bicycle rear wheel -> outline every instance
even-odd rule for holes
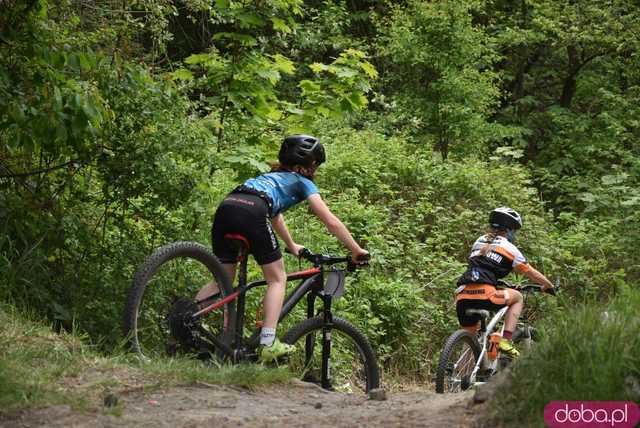
[[[465,330],[458,330],[449,337],[442,350],[436,374],[436,393],[442,393],[447,392],[454,393],[463,391],[467,389],[471,386],[471,381],[470,377],[481,351],[477,340],[472,334]]]
[[[179,241],[159,248],[142,264],[136,273],[128,295],[124,313],[123,331],[131,350],[146,358],[152,358],[175,355],[178,351],[199,352],[198,345],[199,337],[188,323],[183,323],[198,309],[193,300],[200,287],[213,279],[218,285],[220,293],[211,303],[230,294],[232,289],[229,279],[221,264],[208,248],[196,242]],[[228,303],[197,322],[223,342],[228,344],[232,337],[235,318],[235,309],[232,303]]]
[[[334,316],[330,330],[331,350],[329,363],[330,367],[330,385],[328,389],[352,393],[365,393],[380,386],[380,374],[375,354],[367,338],[357,328],[347,321]],[[289,367],[296,376],[305,381],[321,384],[322,345],[323,339],[323,318],[321,316],[304,320],[295,326],[284,335],[283,342],[297,346],[295,352],[289,355]]]

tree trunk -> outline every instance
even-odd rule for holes
[[[562,92],[559,103],[563,108],[569,109],[576,90],[576,78],[579,71],[583,64],[580,63],[577,49],[574,45],[570,45],[567,47],[568,61],[568,74],[564,80]]]

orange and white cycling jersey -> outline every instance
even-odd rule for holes
[[[497,280],[506,276],[513,271],[522,272],[528,271],[530,267],[525,258],[518,248],[504,237],[500,236],[496,236],[490,243],[486,234],[476,240],[472,247],[469,259],[469,263],[467,269],[457,282],[457,285],[478,284],[484,284],[497,285]],[[489,249],[484,255],[480,252],[486,245],[490,245]]]

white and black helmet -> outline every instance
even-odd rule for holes
[[[323,146],[320,142],[318,138],[307,135],[293,135],[285,138],[281,146],[279,154],[279,160],[282,164],[289,165],[296,165],[311,166],[314,162],[317,166],[326,161],[325,151]]]
[[[520,214],[514,210],[508,207],[500,207],[495,209],[490,213],[489,222],[492,228],[498,229],[517,230],[521,228],[523,223]]]

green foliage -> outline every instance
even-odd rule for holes
[[[537,269],[561,280],[568,296],[575,299],[608,299],[633,288],[640,277],[638,204],[640,75],[638,27],[640,10],[627,2],[521,0],[410,2],[273,0],[264,2],[151,0],[142,2],[60,2],[8,0],[0,17],[0,277],[0,300],[37,311],[60,328],[80,328],[105,350],[117,344],[123,301],[134,270],[155,247],[180,238],[209,242],[211,218],[220,199],[243,179],[268,170],[285,133],[303,132],[318,135],[326,145],[329,161],[320,169],[317,182],[330,207],[374,256],[373,266],[349,283],[347,296],[338,304],[339,313],[365,329],[389,372],[425,379],[445,337],[457,326],[450,296],[473,240],[483,231],[488,209],[507,204],[522,212],[526,223],[516,242]],[[299,208],[286,214],[287,223],[297,241],[315,250],[344,252],[311,213]],[[251,312],[260,304],[258,294],[249,304]],[[450,162],[435,161],[433,148]],[[14,368],[1,365],[0,378]],[[301,307],[291,321],[304,315]]]
[[[490,68],[497,60],[498,56],[492,47],[492,40],[481,28],[472,24],[472,12],[478,5],[474,2],[447,1],[437,2],[412,1],[405,7],[400,5],[394,8],[390,17],[380,21],[379,25],[382,36],[381,52],[390,70],[386,75],[391,89],[398,93],[397,98],[403,107],[401,114],[411,121],[415,129],[415,139],[419,142],[433,144],[446,160],[450,150],[462,154],[478,152],[487,141],[499,141],[505,137],[513,135],[513,131],[487,120],[496,108],[499,96],[498,77]]]
[[[198,91],[202,97],[207,94],[203,101],[204,109],[211,112],[207,117],[217,131],[218,147],[222,146],[223,131],[227,120],[243,127],[270,126],[284,119],[294,127],[305,129],[320,117],[339,119],[344,115],[362,110],[367,104],[366,94],[371,90],[369,81],[378,77],[375,68],[366,60],[363,52],[349,48],[330,64],[314,63],[309,66],[316,78],[301,80],[298,85],[300,102],[287,100],[283,90],[277,86],[284,75],[292,76],[295,71],[294,63],[280,54],[266,54],[247,49],[242,53],[235,52],[226,56],[217,51],[192,55],[184,62],[195,70],[199,77],[195,78],[191,70],[180,69],[172,73],[172,77],[190,82],[190,89]]]
[[[71,335],[57,336],[46,326],[28,321],[16,315],[15,310],[2,304],[0,312],[0,407],[4,413],[24,406],[67,403],[79,406],[86,404],[80,394],[75,393],[63,394],[51,383],[66,376],[74,376],[78,374],[77,362],[82,358],[82,352],[79,348],[80,339]]]
[[[613,167],[627,173],[637,169],[637,125],[632,118],[637,116],[638,76],[633,65],[638,59],[632,52],[637,50],[639,39],[636,30],[640,17],[637,7],[629,8],[626,2],[611,1],[605,8],[598,2],[570,2],[538,1],[534,2],[496,2],[486,11],[487,31],[494,36],[506,58],[501,67],[510,102],[504,104],[498,116],[501,122],[524,127],[521,137],[513,139],[511,145],[524,151],[524,161],[530,161],[540,187],[549,201],[557,208],[580,211],[580,194],[600,185],[601,176],[610,174],[609,169]]]
[[[143,67],[89,50],[83,38],[71,39],[68,33],[58,30],[57,21],[43,13],[33,13],[26,20],[33,32],[26,36],[21,33],[11,39],[2,62],[8,65],[1,90],[5,91],[0,108],[0,121],[4,127],[0,137],[1,200],[2,229],[0,266],[9,285],[2,288],[2,299],[37,308],[68,328],[73,318],[81,319],[83,328],[92,332],[111,331],[120,310],[103,302],[105,296],[121,296],[120,285],[128,282],[136,260],[141,260],[159,236],[193,229],[203,210],[187,210],[188,216],[168,215],[170,209],[177,211],[191,198],[198,177],[205,177],[211,157],[201,155],[212,135],[199,121],[186,119],[188,102],[170,84],[159,81]],[[100,121],[94,123],[89,114],[96,99]],[[24,122],[15,120],[11,112],[17,109],[26,112]],[[75,30],[75,19],[68,24]]]
[[[516,422],[528,426],[544,426],[542,418],[544,406],[553,400],[607,400],[636,401],[640,398],[637,387],[640,376],[640,338],[637,333],[640,323],[636,309],[640,301],[640,296],[636,290],[621,295],[606,306],[592,302],[582,307],[573,308],[555,317],[545,325],[547,332],[531,351],[515,364],[507,380],[499,389],[491,405],[493,409],[493,422],[500,422],[508,426]],[[505,405],[513,411],[504,412]]]

